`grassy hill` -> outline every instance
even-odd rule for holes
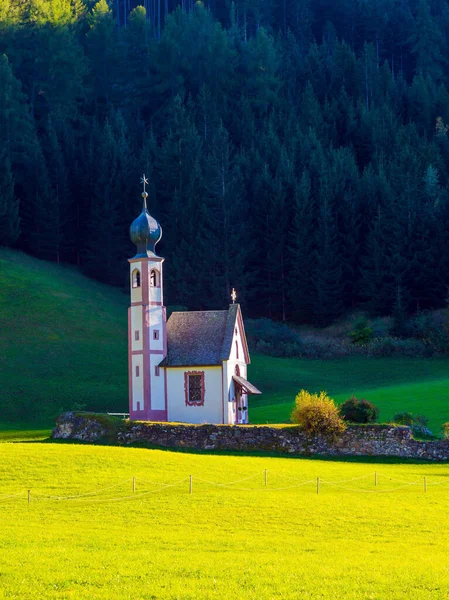
[[[121,291],[88,279],[73,268],[37,260],[21,253],[0,248],[0,430],[11,429],[6,421],[51,425],[55,414],[63,410],[79,407],[100,411],[127,411],[127,295]],[[449,361],[442,359],[366,359],[361,357],[328,361],[271,358],[252,354],[249,379],[263,391],[263,396],[250,398],[250,419],[256,423],[288,421],[295,393],[302,388],[312,391],[325,390],[340,402],[352,394],[372,400],[381,408],[381,420],[391,420],[395,412],[404,411],[419,412],[429,417],[431,429],[437,434],[442,423],[449,420]]]
[[[276,422],[287,422],[292,409],[292,399],[297,391],[302,388],[316,392],[324,390],[338,402],[342,402],[353,394],[360,398],[365,398],[375,403],[380,408],[380,421],[391,421],[395,413],[405,411],[425,415],[429,420],[429,426],[435,435],[440,435],[440,429],[443,422],[449,421],[449,359],[382,358],[372,359],[357,357],[334,360],[312,360],[284,359],[256,356],[251,367],[251,378],[264,392],[262,396],[250,398],[251,421],[255,423]]]
[[[118,290],[86,278],[75,269],[37,260],[21,253],[0,248],[0,350],[2,356],[0,374],[0,422],[7,420],[31,422],[48,422],[61,408],[69,409],[80,403],[89,409],[126,411],[127,407],[127,297]]]
[[[347,462],[244,456],[215,456],[168,451],[67,444],[4,444],[0,444],[0,597],[24,600],[47,599],[107,600],[118,598],[171,600],[224,599],[344,599],[441,600],[449,598],[446,525],[449,506],[447,465]],[[189,495],[189,475],[193,475],[193,493]],[[316,478],[321,477],[320,494],[316,494]],[[31,505],[27,507],[27,492],[31,489]],[[267,487],[263,486],[265,468],[268,472]],[[374,471],[378,472],[378,486],[374,487]],[[136,477],[136,493],[132,491],[132,477]],[[423,488],[424,475],[427,479],[427,493]]]

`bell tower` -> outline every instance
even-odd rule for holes
[[[146,185],[148,182],[144,175],[141,180],[144,190],[142,194],[143,202],[142,212],[133,222],[130,227],[130,238],[137,248],[136,255],[130,259],[130,280],[131,302],[128,312],[128,351],[129,385],[129,411],[131,420],[167,421],[167,404],[165,370],[158,366],[167,354],[166,310],[163,304],[163,258],[156,255],[155,248],[162,236],[161,225],[148,213]]]

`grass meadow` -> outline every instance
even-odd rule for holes
[[[445,599],[449,597],[449,566],[447,561],[449,506],[449,467],[445,465],[326,461],[291,458],[195,454],[157,450],[54,443],[0,443],[0,598],[29,599],[143,600],[176,599],[377,599]],[[193,475],[193,494],[189,494],[189,474]],[[320,494],[316,494],[316,477],[321,477]],[[374,486],[373,474],[378,470],[378,487]],[[136,493],[132,492],[132,477],[136,477]],[[31,505],[27,504],[27,490],[31,488]],[[423,487],[423,477],[427,477],[427,493]],[[266,468],[268,486],[263,485]],[[212,485],[201,480],[228,485]]]
[[[255,356],[250,369],[250,379],[264,391],[261,397],[250,397],[250,418],[252,423],[287,422],[291,413],[295,394],[303,388],[313,392],[324,390],[340,404],[353,394],[374,402],[380,409],[379,421],[384,422],[392,420],[395,413],[404,411],[425,415],[429,420],[429,426],[435,435],[441,435],[441,424],[449,420],[449,359],[382,358],[370,359],[359,357],[331,360],[312,360],[284,359],[259,356]]]

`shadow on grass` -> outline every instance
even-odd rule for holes
[[[15,441],[10,443],[75,445],[129,448],[163,451],[169,453],[174,453],[211,456],[257,457],[262,458],[281,458],[291,460],[310,460],[347,463],[384,464],[409,464],[424,465],[447,464],[447,461],[436,461],[421,459],[415,459],[403,457],[373,456],[342,456],[289,453],[285,453],[270,451],[265,451],[209,450],[191,448],[173,447],[169,447],[146,443],[119,444],[104,440],[93,442],[79,440],[61,439],[54,439],[50,437],[42,440],[31,440]]]

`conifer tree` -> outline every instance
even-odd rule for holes
[[[16,241],[19,235],[20,231],[19,225],[20,221],[19,216],[19,205],[14,190],[14,183],[11,171],[11,165],[6,150],[2,149],[0,152],[0,245],[11,245]]]

